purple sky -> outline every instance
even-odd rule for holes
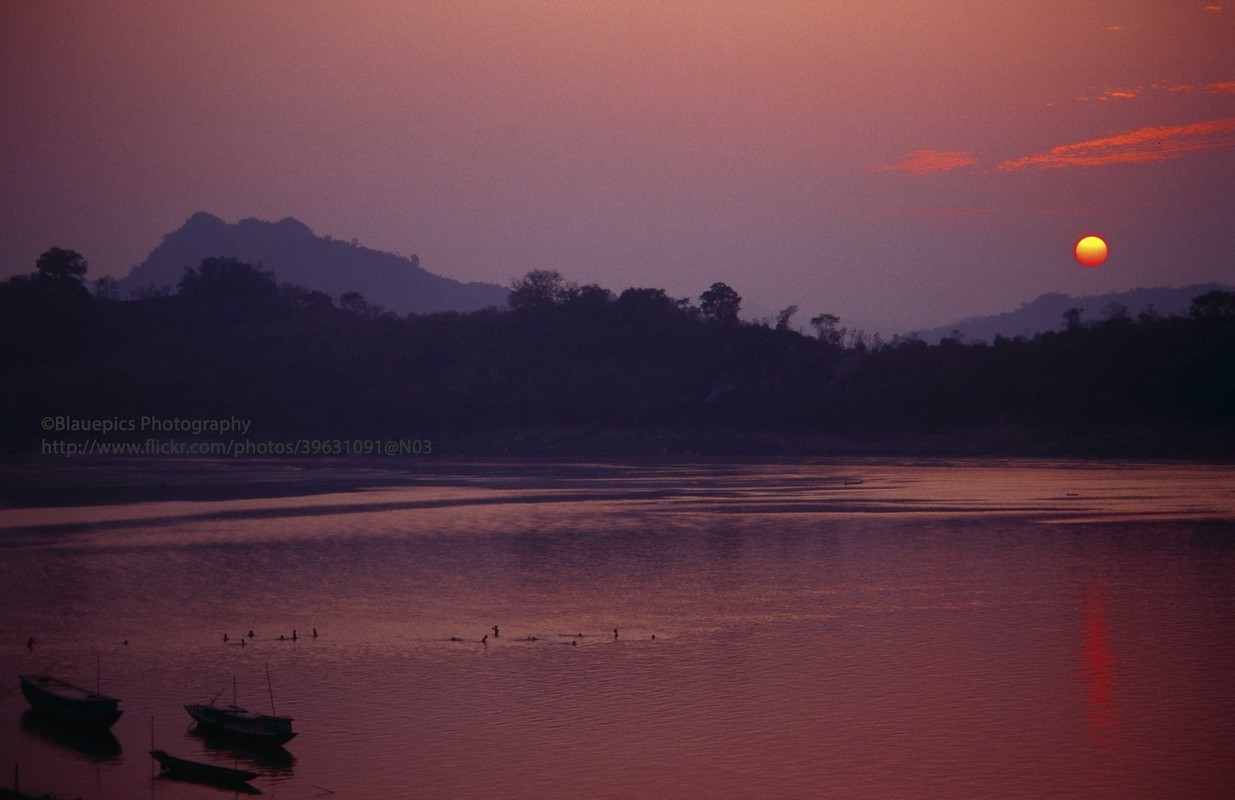
[[[1235,2],[1052,0],[980,0],[543,2],[231,2],[0,0],[0,277],[31,272],[38,254],[55,245],[79,250],[91,263],[90,278],[124,275],[195,211],[207,211],[226,220],[299,218],[317,233],[421,258],[422,267],[451,278],[507,283],[533,268],[557,269],[571,280],[620,289],[648,285],[693,298],[719,279],[768,312],[798,304],[797,325],[826,310],[849,324],[917,326],[1012,309],[1046,291],[1082,294],[1217,280],[1235,285]],[[1107,238],[1112,256],[1096,270],[1076,264],[1071,246],[1088,232]]]

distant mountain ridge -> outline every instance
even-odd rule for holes
[[[1160,316],[1180,315],[1189,312],[1193,298],[1212,290],[1232,291],[1232,287],[1217,283],[1207,283],[1178,288],[1142,288],[1099,295],[1076,297],[1058,293],[1046,293],[1013,311],[995,315],[969,317],[948,325],[914,332],[917,337],[928,343],[934,344],[945,338],[959,334],[963,340],[971,342],[992,342],[996,336],[1011,338],[1019,336],[1030,338],[1039,333],[1061,329],[1064,324],[1064,313],[1074,308],[1080,309],[1082,323],[1105,319],[1107,310],[1115,306],[1124,307],[1132,318],[1148,310]]]
[[[326,293],[336,300],[347,292],[360,292],[368,302],[399,314],[447,311],[471,311],[505,304],[509,289],[493,284],[474,282],[465,283],[439,276],[420,268],[418,256],[405,257],[362,247],[357,244],[315,235],[309,227],[290,217],[275,223],[249,218],[230,225],[212,214],[201,212],[193,214],[180,229],[166,235],[146,259],[118,283],[122,294],[150,288],[176,288],[187,268],[196,267],[207,257],[232,257],[272,272],[280,283],[295,284]]]

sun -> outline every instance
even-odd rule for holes
[[[1097,267],[1105,261],[1108,255],[1108,245],[1102,238],[1092,235],[1087,235],[1079,240],[1075,246],[1074,253],[1078,262],[1087,267]]]

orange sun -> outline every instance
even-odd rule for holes
[[[1108,255],[1108,246],[1102,238],[1092,235],[1088,235],[1079,240],[1075,246],[1074,253],[1078,262],[1087,267],[1097,267],[1105,261]]]

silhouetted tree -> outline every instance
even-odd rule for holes
[[[741,299],[737,292],[722,282],[715,282],[700,297],[700,307],[705,318],[712,321],[729,324],[737,322],[740,309]]]
[[[840,318],[834,314],[822,313],[810,319],[811,326],[815,329],[817,338],[832,345],[840,345],[844,334],[844,329],[838,329]]]
[[[1104,318],[1108,323],[1117,324],[1129,323],[1131,320],[1128,307],[1123,304],[1112,302],[1103,309]]]
[[[614,301],[614,296],[609,290],[594,284],[589,284],[577,289],[568,301],[571,306],[586,313],[599,311]]]
[[[781,331],[785,331],[790,330],[790,319],[798,312],[798,305],[791,305],[779,311],[777,317],[776,330]]]
[[[348,312],[362,316],[379,316],[384,312],[381,307],[368,301],[360,291],[350,291],[339,296],[339,307]]]
[[[293,284],[285,283],[280,285],[280,294],[294,307],[302,309],[321,311],[334,308],[334,302],[328,294],[317,290],[312,290]]]
[[[273,272],[261,270],[236,258],[205,258],[198,267],[187,269],[178,286],[180,295],[199,298],[235,298],[248,295],[271,297],[278,294]]]
[[[198,267],[187,269],[178,286],[178,294],[188,305],[188,309],[203,315],[202,322],[214,325],[245,319],[255,321],[274,316],[282,300],[272,272],[265,271],[234,258],[205,258]]]
[[[679,302],[668,296],[663,289],[641,288],[630,288],[623,291],[617,300],[617,304],[627,315],[642,316],[658,316],[669,317],[676,316],[680,309]]]
[[[0,336],[9,347],[4,356],[15,363],[62,362],[77,355],[95,343],[91,333],[93,322],[93,298],[81,281],[87,270],[87,262],[75,251],[52,247],[37,259],[35,272],[27,276],[17,276],[0,285]]]
[[[1190,310],[1190,316],[1195,319],[1220,318],[1235,318],[1235,292],[1229,292],[1221,290],[1212,290],[1194,298]]]
[[[567,283],[559,272],[552,270],[534,270],[527,273],[524,277],[513,282],[507,301],[512,310],[542,310],[561,305],[576,294],[578,290],[574,284]]]
[[[88,262],[76,251],[53,247],[41,255],[37,261],[37,276],[38,280],[61,284],[75,283],[80,285],[88,269]]]
[[[109,276],[103,276],[95,281],[95,296],[99,298],[110,300],[117,300],[119,293],[117,280]]]

